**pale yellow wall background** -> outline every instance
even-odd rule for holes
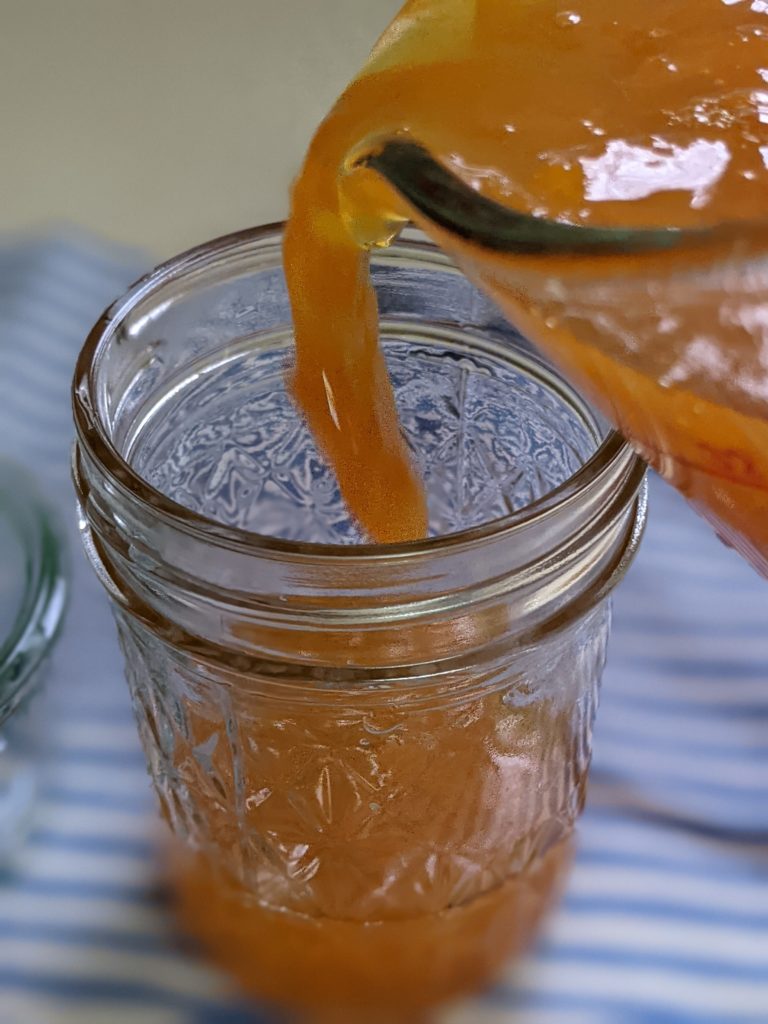
[[[24,230],[64,221],[149,250],[156,259],[233,229],[283,217],[286,211],[287,189],[314,126],[363,60],[376,37],[400,5],[395,0],[0,0],[0,230]]]

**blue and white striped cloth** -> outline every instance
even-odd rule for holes
[[[721,546],[675,494],[653,480],[651,522],[641,553],[617,597],[614,634],[597,731],[593,778],[578,857],[567,895],[536,952],[490,994],[444,1014],[441,1024],[688,1024],[768,1021],[768,586]],[[46,699],[52,712],[52,766],[23,868],[0,884],[0,1024],[243,1024],[268,1021],[266,1014],[239,1003],[225,981],[186,951],[163,905],[153,853],[154,815],[148,780],[136,739],[108,608],[82,556],[74,550],[75,581],[71,611],[55,660]],[[75,353],[99,310],[130,281],[141,264],[137,256],[67,234],[0,246],[0,448],[32,465],[66,517],[73,518],[68,472],[70,431],[68,389]]]

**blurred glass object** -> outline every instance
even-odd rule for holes
[[[0,869],[11,865],[28,832],[33,813],[44,749],[43,708],[35,698],[40,689],[48,658],[62,622],[68,590],[65,545],[54,515],[28,473],[10,461],[0,459]]]

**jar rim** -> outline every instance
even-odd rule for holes
[[[143,300],[169,282],[191,275],[213,263],[248,254],[254,246],[280,246],[284,223],[279,221],[230,233],[192,248],[165,261],[131,285],[126,292],[104,311],[86,338],[76,364],[73,383],[73,412],[78,438],[100,465],[113,487],[174,528],[235,552],[299,557],[305,562],[324,562],[343,558],[347,564],[395,559],[399,561],[440,554],[492,539],[511,538],[561,511],[624,467],[624,475],[639,488],[646,465],[617,431],[611,429],[587,461],[556,488],[517,511],[464,530],[418,540],[389,544],[364,543],[349,545],[292,541],[221,523],[174,501],[137,473],[112,442],[98,412],[96,375],[102,352],[127,315]],[[419,231],[406,229],[397,242],[376,256],[415,257],[459,272],[452,260]]]

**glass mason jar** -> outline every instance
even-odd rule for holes
[[[137,721],[162,812],[172,831],[179,916],[186,927],[252,994],[306,1014],[407,1020],[437,1003],[485,984],[528,941],[563,879],[572,831],[584,799],[595,708],[609,629],[609,596],[636,550],[644,518],[643,465],[616,434],[606,432],[584,403],[529,347],[442,253],[413,235],[372,257],[384,345],[406,434],[429,491],[432,536],[423,542],[378,547],[363,542],[285,387],[292,349],[289,307],[281,267],[281,229],[274,225],[220,239],[170,261],[136,284],[96,325],[80,356],[73,388],[77,436],[73,468],[86,550],[114,605]]]

